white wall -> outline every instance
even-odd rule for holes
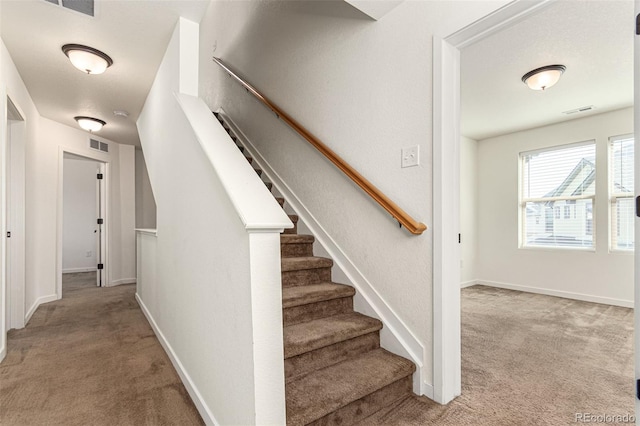
[[[135,149],[135,192],[136,228],[149,229],[156,229],[156,204],[149,178],[144,155],[141,149]]]
[[[461,242],[460,246],[461,252],[461,286],[466,286],[475,284],[477,277],[477,258],[478,196],[478,174],[477,167],[478,145],[477,141],[464,137],[461,137],[460,154],[460,224]]]
[[[607,148],[609,137],[633,133],[633,108],[616,111],[479,141],[478,146],[478,175],[479,181],[478,204],[478,278],[481,283],[503,287],[626,306],[632,306],[634,293],[633,284],[633,255],[629,253],[609,252],[609,228]],[[596,139],[597,174],[596,179],[595,226],[596,248],[594,252],[570,250],[532,249],[518,249],[518,158],[520,152]]]
[[[99,216],[97,209],[97,183],[98,162],[69,158],[64,158],[63,211],[63,273],[92,271],[96,269],[97,260],[96,251],[97,247],[96,220]]]
[[[25,299],[27,318],[42,303],[55,300],[62,257],[62,226],[58,219],[62,213],[60,172],[62,151],[68,150],[76,154],[108,162],[110,166],[110,185],[109,193],[111,204],[109,215],[112,227],[119,231],[110,234],[110,251],[118,255],[105,266],[111,270],[111,284],[135,281],[135,236],[134,229],[135,213],[134,150],[132,146],[121,145],[77,129],[61,124],[40,116],[3,42],[0,52],[3,79],[0,83],[0,96],[8,95],[22,112],[25,118],[26,206],[26,269]],[[89,137],[109,143],[110,153],[100,153],[88,148]],[[58,236],[60,241],[59,256],[56,251]],[[0,132],[2,140],[6,139],[4,132]]]
[[[211,61],[211,54],[220,57],[329,146],[416,219],[430,226],[432,215],[432,107],[432,39],[435,34],[444,37],[506,3],[478,1],[461,2],[405,1],[378,21],[368,19],[345,2],[237,2],[213,1],[201,23],[200,76],[200,94],[213,110],[222,107],[243,130],[261,153],[406,326],[423,347],[426,385],[432,383],[432,234],[430,230],[417,237],[400,228],[389,215],[307,144],[276,119],[272,113],[260,105]],[[420,166],[400,169],[401,148],[418,144],[422,157]]]

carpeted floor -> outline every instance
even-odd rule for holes
[[[462,290],[462,395],[447,406],[441,406],[425,398],[410,397],[364,421],[362,425],[492,425],[563,425],[576,424],[576,416],[584,413],[621,416],[634,414],[633,309],[623,308],[481,286],[475,286]]]
[[[9,331],[7,358],[0,364],[0,424],[13,426],[45,425],[202,425],[202,421],[179,378],[134,299],[135,285],[125,285],[109,288],[95,287],[95,273],[64,274],[63,300],[42,305],[35,313],[25,329]]]
[[[462,347],[463,395],[445,407],[419,397],[409,397],[363,421],[362,425],[510,425],[574,425],[578,413],[618,415],[633,414],[633,310],[475,285],[462,291]],[[10,331],[8,356],[0,366],[0,425],[200,425],[202,421],[174,370],[134,299],[135,286],[131,285],[108,288],[95,288],[92,274],[65,274],[64,299],[40,306],[25,329]]]

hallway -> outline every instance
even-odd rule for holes
[[[182,383],[134,299],[135,285],[125,285],[108,288],[95,287],[95,273],[77,273],[63,275],[63,299],[40,306],[24,329],[9,331],[7,358],[0,365],[0,424],[13,425],[173,425],[198,425],[202,422]]]

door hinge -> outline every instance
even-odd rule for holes
[[[636,35],[640,35],[640,15],[639,13],[636,17]]]
[[[97,175],[97,179],[100,180],[104,179],[103,178],[103,174],[102,173],[98,173]]]
[[[11,233],[9,230],[7,233],[7,238],[11,238]]]
[[[636,398],[640,400],[640,379],[637,379],[636,382]]]
[[[100,262],[97,266],[97,269],[100,270],[104,269],[104,265],[101,263]]]
[[[636,212],[636,216],[639,217],[640,217],[640,196],[637,196],[636,199],[635,208]]]
[[[461,241],[461,235],[459,232],[458,237],[458,242],[460,245]]]
[[[101,218],[98,218],[97,220],[97,224],[102,225],[104,222],[105,221]]]

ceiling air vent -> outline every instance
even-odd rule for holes
[[[94,17],[94,0],[44,0],[46,1],[80,13]]]
[[[107,143],[102,142],[92,139],[90,139],[89,144],[91,149],[98,150],[104,152],[109,152],[108,145]]]
[[[589,106],[586,106],[571,110],[567,111],[564,111],[563,114],[568,115],[590,111],[596,108],[592,105]]]

